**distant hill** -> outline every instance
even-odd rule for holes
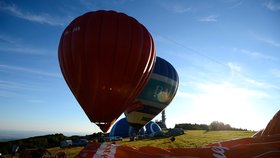
[[[0,142],[0,152],[5,155],[11,153],[11,149],[14,143],[15,144],[19,146],[19,152],[23,150],[23,149],[36,148],[48,148],[59,147],[62,140],[66,140],[69,139],[73,140],[86,139],[94,139],[98,138],[101,134],[101,132],[97,133],[94,133],[90,135],[77,135],[77,134],[70,136],[65,136],[64,134],[60,133],[43,135],[39,136],[28,137],[28,135],[37,135],[37,131],[20,132],[16,131],[1,131],[5,136],[5,137],[1,139],[6,141],[4,142]],[[12,132],[8,134],[10,135],[8,136],[6,132]],[[16,139],[20,137],[25,137],[21,139]],[[7,140],[9,139],[14,139],[12,140]]]
[[[21,150],[27,148],[48,148],[55,147],[59,146],[61,140],[64,140],[68,138],[62,134],[53,134],[49,135],[39,136],[27,138],[14,140],[5,142],[0,142],[0,150],[2,154],[7,154],[11,152],[12,145],[15,144],[19,146],[20,147],[19,150]],[[13,133],[16,134],[18,133]]]
[[[35,131],[25,131],[9,130],[0,130],[0,142],[4,142],[14,140],[28,138],[28,137],[32,137],[36,136],[49,134],[49,132]]]
[[[15,130],[0,130],[0,142],[5,142],[9,141],[22,139],[32,137],[46,135],[52,133],[61,133],[61,132],[44,131],[31,131]],[[88,133],[76,132],[63,132],[63,133],[65,136],[80,135],[85,135]]]

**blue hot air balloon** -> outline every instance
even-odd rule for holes
[[[134,129],[129,125],[126,119],[127,118],[123,118],[121,119],[114,124],[109,134],[109,138],[110,137],[120,136],[124,138],[126,137],[129,137],[132,133]],[[143,128],[142,127],[139,133],[140,135],[144,135],[144,131],[145,132]]]
[[[156,57],[156,62],[151,76],[147,84],[141,92],[136,98],[131,106],[124,112],[127,120],[130,125],[137,131],[150,121],[163,110],[168,106],[173,99],[177,91],[179,82],[179,78],[177,73],[174,67],[168,62],[160,57]]]
[[[146,128],[145,134],[149,135],[153,133],[161,131],[161,130],[160,126],[156,123],[152,121],[148,122],[145,126],[145,130]]]

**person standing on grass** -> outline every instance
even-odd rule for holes
[[[14,158],[17,151],[18,151],[19,147],[18,145],[14,144],[12,146],[12,157]]]

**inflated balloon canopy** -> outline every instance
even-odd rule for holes
[[[177,72],[170,62],[162,58],[157,56],[155,65],[151,76],[147,84],[143,90],[136,98],[132,105],[124,112],[127,120],[130,125],[137,131],[150,121],[168,106],[171,102],[175,96],[178,88],[179,82],[179,77]]]
[[[61,69],[64,78],[73,94],[90,120],[95,123],[105,132],[109,129],[111,125],[123,112],[132,102],[145,86],[151,74],[155,61],[156,54],[154,44],[152,37],[146,28],[135,19],[123,13],[112,11],[106,11],[102,10],[100,11],[88,12],[76,18],[67,26],[62,34],[59,45],[58,56]]]

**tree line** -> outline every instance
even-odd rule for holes
[[[5,142],[0,142],[0,150],[2,154],[7,154],[11,153],[12,146],[15,145],[19,146],[19,151],[24,150],[22,149],[39,148],[49,148],[56,147],[60,145],[60,141],[63,140],[67,139],[67,137],[62,134],[51,134],[49,135],[39,136],[22,139]]]
[[[101,132],[97,132],[99,133],[94,133],[89,135],[81,136],[76,135],[72,136],[65,136],[62,134],[61,133],[38,136],[22,139],[9,141],[5,142],[0,142],[0,153],[4,155],[9,154],[12,152],[12,146],[15,145],[19,146],[19,148],[18,152],[20,152],[25,149],[40,148],[44,149],[48,148],[59,147],[61,141],[69,139],[70,140],[76,140],[83,139],[92,140],[96,140],[100,138],[102,136],[108,136],[108,134],[104,134]]]
[[[221,130],[234,130],[243,131],[247,131],[247,129],[237,128],[232,127],[228,124],[224,124],[223,122],[215,121],[214,121],[209,124],[211,125],[201,124],[195,124],[187,123],[177,124],[176,123],[175,128],[181,128],[185,130],[214,130],[212,131]]]

